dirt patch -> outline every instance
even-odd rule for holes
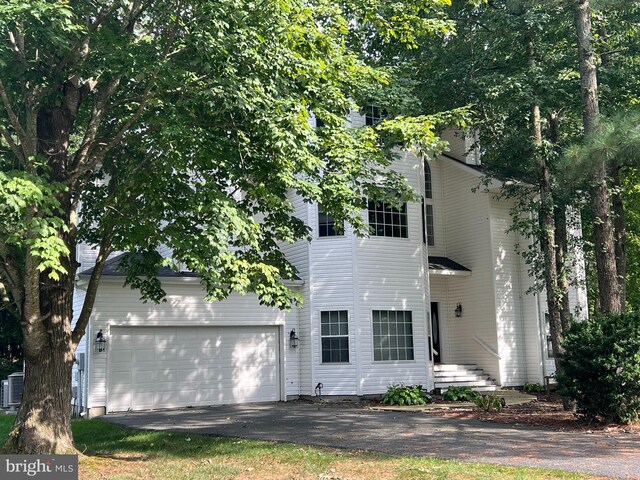
[[[487,412],[476,407],[469,407],[457,409],[433,409],[424,413],[430,415],[438,415],[450,418],[469,419],[506,424],[542,427],[558,431],[574,431],[594,433],[609,433],[614,431],[640,434],[640,423],[621,425],[609,423],[587,423],[574,414],[563,410],[562,402],[559,396],[552,393],[548,400],[546,394],[536,394],[537,400],[529,403],[505,407],[501,412]],[[450,406],[451,402],[445,402]]]

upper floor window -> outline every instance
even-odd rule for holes
[[[425,194],[425,198],[432,199],[433,197],[432,181],[431,170],[427,160],[424,160],[424,180]]]
[[[433,191],[431,169],[426,159],[424,162],[424,186],[423,209],[423,242],[430,246],[435,246],[434,214],[433,203]]]
[[[425,204],[424,207],[425,232],[426,242],[428,246],[434,246],[435,244],[434,216],[433,205],[429,204]]]
[[[387,114],[385,110],[377,106],[373,105],[368,105],[362,109],[365,119],[365,124],[368,126],[373,126],[380,122]]]
[[[370,228],[370,234],[374,236],[381,236],[403,238],[408,238],[407,213],[407,205],[405,201],[399,209],[391,206],[383,202],[368,201],[368,220]]]
[[[349,343],[348,320],[348,311],[344,310],[338,311],[321,311],[321,335],[322,363],[345,363],[349,362]]]
[[[332,215],[325,213],[322,209],[322,207],[318,206],[318,237],[327,237],[343,235],[344,231],[343,225],[337,225]]]
[[[373,333],[374,361],[414,360],[412,317],[412,311],[390,311],[372,310]]]

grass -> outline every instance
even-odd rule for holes
[[[368,479],[385,480],[399,479],[408,480],[446,479],[450,480],[485,479],[490,480],[515,479],[522,480],[557,479],[591,479],[596,477],[539,469],[510,467],[411,457],[398,457],[379,454],[259,441],[133,430],[98,420],[80,420],[72,422],[76,447],[86,455],[80,461],[80,480],[116,479],[139,480],[143,479],[174,480],[266,480],[289,479],[342,480]],[[0,442],[5,439],[10,429],[13,417],[0,417]]]

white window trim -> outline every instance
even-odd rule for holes
[[[416,325],[414,311],[415,310],[399,308],[379,307],[370,307],[370,316],[369,316],[371,331],[371,361],[373,365],[384,364],[412,364],[417,362],[416,357],[417,349],[415,340],[416,336],[416,331],[415,329]],[[411,318],[412,332],[411,336],[413,341],[413,360],[375,360],[375,347],[376,349],[373,327],[373,311],[400,312],[411,312]]]
[[[349,308],[336,307],[336,308],[331,307],[330,309],[318,309],[318,323],[319,333],[318,337],[319,349],[319,365],[348,365],[352,364],[352,357],[351,324],[351,312]],[[347,337],[348,346],[349,362],[323,362],[323,355],[322,338],[344,338]],[[347,312],[347,335],[330,335],[326,336],[322,335],[322,312],[342,312]]]

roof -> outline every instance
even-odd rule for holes
[[[125,275],[123,271],[120,267],[122,262],[131,253],[123,253],[106,261],[103,270],[102,276],[113,277],[124,277]],[[200,278],[197,274],[187,271],[177,272],[165,266],[160,266],[156,275],[160,278]],[[93,273],[94,267],[93,267],[79,273],[80,276],[89,276]],[[297,283],[302,280],[296,275],[292,281]]]
[[[428,256],[430,274],[451,275],[459,275],[466,276],[471,275],[471,270],[464,266],[446,257],[438,256]]]
[[[463,161],[445,153],[441,153],[440,156],[444,157],[459,164],[463,165],[477,172],[479,172],[484,174],[488,173],[484,165],[476,165],[467,163]]]
[[[124,277],[125,275],[123,271],[120,267],[123,260],[128,257],[131,253],[123,253],[106,261],[103,269],[102,276]],[[188,272],[176,272],[165,266],[161,266],[158,270],[158,277],[169,278],[180,278],[197,277],[196,273]],[[93,267],[78,273],[82,276],[88,276],[93,273],[94,267]]]

